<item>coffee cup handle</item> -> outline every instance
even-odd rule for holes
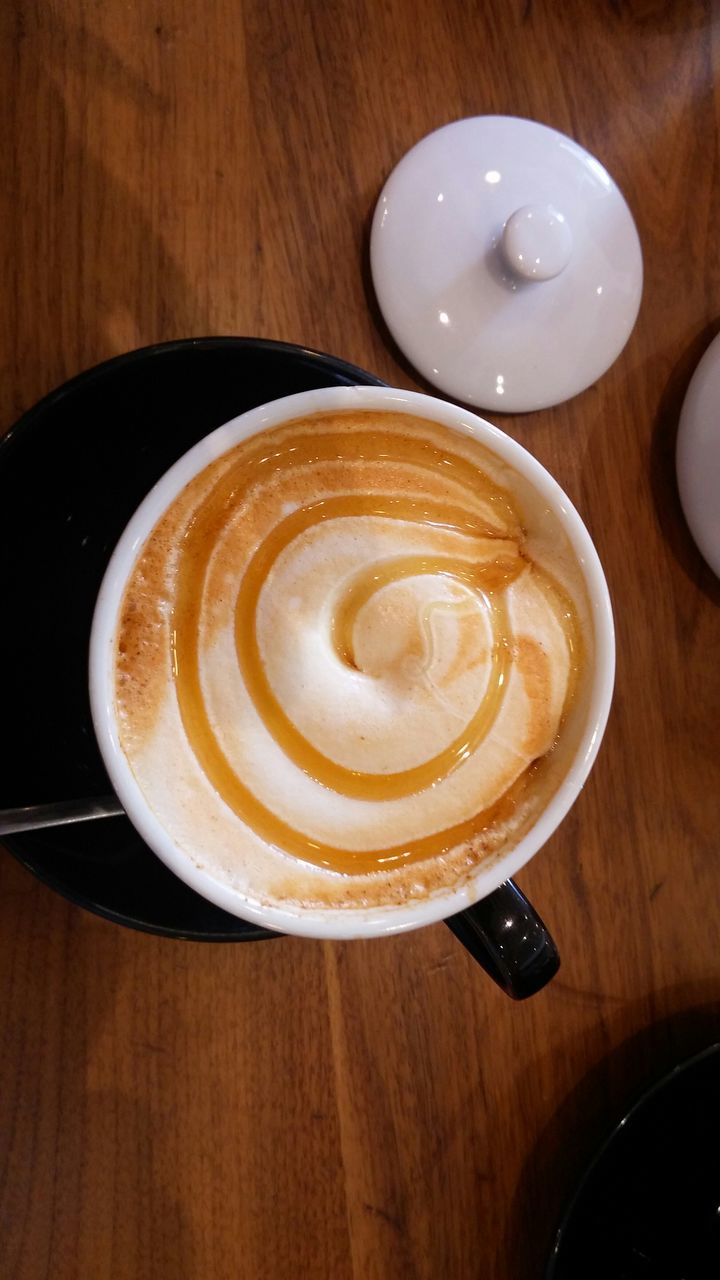
[[[525,999],[542,989],[556,974],[560,965],[559,953],[552,937],[543,922],[522,892],[512,880],[508,880],[488,896],[445,921],[447,925],[494,981],[514,1000]]]

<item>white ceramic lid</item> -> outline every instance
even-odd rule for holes
[[[679,494],[689,528],[704,558],[720,578],[720,334],[711,343],[701,359],[689,385],[681,413],[676,446],[676,460]]]
[[[642,255],[636,227],[624,198],[602,165],[570,138],[538,123],[514,117],[486,116],[461,120],[429,134],[405,155],[387,180],[376,207],[371,236],[371,271],[381,311],[396,342],[422,376],[453,398],[494,411],[519,412],[561,403],[597,380],[619,356],[634,326],[642,294]]]

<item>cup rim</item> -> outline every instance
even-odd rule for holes
[[[89,685],[92,719],[100,751],[112,784],[133,825],[151,849],[186,884],[227,912],[275,931],[309,937],[335,939],[391,935],[443,920],[480,900],[521,869],[540,850],[561,823],[583,787],[598,752],[608,718],[614,686],[615,642],[610,595],[598,554],[581,517],[558,483],[526,448],[474,412],[423,393],[376,386],[340,386],[301,392],[253,408],[224,424],[199,441],[164,474],[139,505],[119,539],[103,577],[92,621],[89,652]],[[313,908],[260,904],[200,868],[177,846],[148,805],[120,744],[114,715],[113,662],[117,615],[128,579],[138,555],[162,513],[195,475],[242,440],[293,418],[327,412],[365,409],[410,413],[471,436],[524,476],[548,503],[569,538],[585,580],[594,631],[595,662],[590,686],[587,715],[573,760],[553,796],[524,836],[507,852],[488,859],[464,876],[461,884],[404,905],[363,908]]]

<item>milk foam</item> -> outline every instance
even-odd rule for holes
[[[146,799],[178,845],[209,872],[257,901],[361,905],[397,901],[455,882],[460,872],[518,839],[557,783],[566,726],[572,724],[572,691],[587,663],[587,653],[570,652],[567,612],[573,611],[586,647],[591,642],[581,574],[560,526],[522,480],[475,442],[418,419],[383,413],[325,416],[278,430],[237,447],[187,486],[148,541],[128,585],[117,640],[117,706],[121,743]],[[340,847],[349,857],[406,846],[490,815],[466,837],[412,863],[403,857],[350,873],[302,859],[263,835],[221,795],[198,760],[174,669],[177,592],[186,531],[217,486],[236,469],[251,486],[224,510],[203,577],[197,632],[199,685],[211,734],[233,773],[267,812],[320,847]],[[481,534],[377,514],[346,514],[316,521],[281,547],[260,588],[254,617],[237,616],[237,602],[253,558],[280,526],[311,505],[357,495],[385,495],[464,510],[485,529]],[[238,663],[238,633],[252,627],[263,675],[293,729],[322,757],[362,780],[368,794],[343,794],[291,759],[275,732],[273,714],[253,699]],[[422,572],[380,584],[353,617],[351,664],[340,655],[332,627],[359,574],[394,563],[494,565],[499,558],[511,565],[512,581],[486,595],[446,572]],[[266,457],[275,442],[339,433],[345,442],[370,431],[384,432],[387,458],[312,461],[253,483],[252,458]],[[399,777],[444,754],[463,734],[490,688],[501,660],[507,665],[498,708],[478,746],[430,785],[388,798],[373,798],[373,779]],[[392,439],[424,442],[477,468],[479,481],[470,495],[466,478],[397,458]],[[500,636],[487,598],[501,600],[507,633]],[[492,496],[495,490],[511,494],[510,505]]]

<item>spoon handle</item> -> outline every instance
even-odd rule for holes
[[[112,795],[71,801],[62,801],[55,803],[0,810],[0,836],[41,828],[123,815],[124,809],[116,797]]]

